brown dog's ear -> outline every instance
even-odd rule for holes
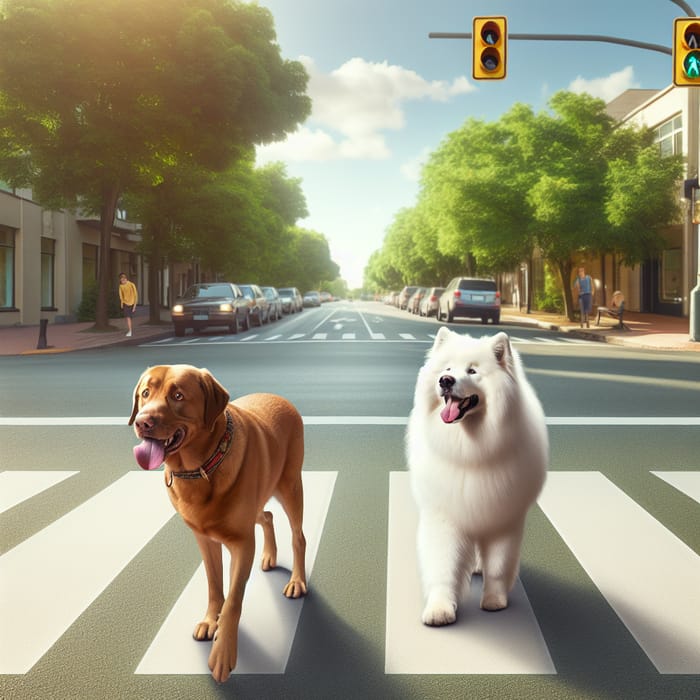
[[[230,396],[228,392],[213,376],[208,370],[202,368],[200,376],[200,383],[204,396],[204,424],[211,430],[213,430],[215,422],[218,417],[225,409],[230,400]]]
[[[130,427],[134,422],[135,418],[139,410],[139,399],[140,391],[139,391],[142,379],[143,379],[143,373],[138,381],[134,390],[134,394],[132,412],[128,424]]]

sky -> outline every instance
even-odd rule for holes
[[[310,216],[297,224],[326,235],[333,258],[351,289],[361,286],[368,257],[379,248],[398,211],[415,205],[422,165],[446,137],[471,118],[495,122],[516,103],[528,104],[536,111],[546,110],[551,96],[561,90],[587,92],[608,102],[629,88],[664,89],[672,82],[671,57],[662,53],[606,43],[509,40],[506,78],[501,81],[474,81],[471,76],[471,40],[428,38],[429,32],[471,32],[473,16],[505,15],[510,33],[606,35],[672,47],[673,19],[686,13],[670,0],[430,0],[257,0],[272,12],[283,58],[302,61],[310,77],[307,92],[313,100],[312,114],[301,127],[284,141],[258,148],[258,162],[283,161],[290,177],[300,178]],[[692,9],[700,11],[700,0],[687,0]]]

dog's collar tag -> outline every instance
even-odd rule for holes
[[[221,463],[229,450],[233,440],[233,421],[230,412],[226,410],[226,430],[215,451],[203,465],[196,471],[170,472],[170,479],[166,479],[166,487],[171,488],[173,481],[173,477],[184,479],[194,479],[203,478],[209,481],[209,477]]]

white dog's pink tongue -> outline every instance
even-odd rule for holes
[[[162,465],[164,460],[165,454],[164,446],[162,441],[146,438],[141,444],[134,447],[133,451],[136,461],[142,469],[149,470],[156,469]]]
[[[446,403],[440,414],[443,422],[447,423],[451,423],[455,421],[458,417],[460,412],[460,402],[453,399],[449,398]]]

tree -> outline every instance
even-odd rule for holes
[[[211,170],[223,170],[248,151],[251,145],[280,139],[304,120],[311,110],[305,91],[308,78],[301,64],[281,59],[270,12],[260,6],[232,0],[100,0],[6,0],[0,20],[0,174],[16,186],[33,186],[37,199],[49,207],[81,207],[100,215],[100,260],[97,328],[108,326],[106,301],[110,284],[110,240],[117,203],[122,194],[160,185],[171,168],[191,164]]]

